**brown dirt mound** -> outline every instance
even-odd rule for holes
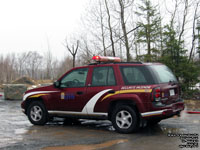
[[[200,111],[200,100],[184,100],[185,105],[187,108],[187,110],[194,111]]]
[[[0,84],[0,92],[4,91],[3,90],[3,85]]]
[[[12,84],[23,84],[34,85],[37,83],[35,81],[28,77],[22,77],[12,82]]]

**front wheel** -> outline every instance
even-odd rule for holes
[[[35,125],[42,125],[46,124],[46,123],[48,119],[48,115],[43,103],[38,101],[34,101],[36,102],[32,102],[29,106],[27,111],[27,115],[31,123]]]
[[[117,106],[114,110],[112,114],[111,119],[113,125],[117,132],[124,133],[129,133],[137,131],[138,127],[138,121],[139,123],[137,115],[135,111],[132,107],[125,105],[120,105],[122,106]]]

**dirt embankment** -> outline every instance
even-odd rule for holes
[[[184,100],[185,105],[187,110],[194,111],[200,111],[200,100]]]

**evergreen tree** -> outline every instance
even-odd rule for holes
[[[139,56],[142,57],[143,61],[151,62],[152,61],[156,61],[160,51],[159,50],[157,45],[160,43],[160,37],[161,19],[160,15],[157,11],[157,6],[153,6],[150,1],[151,0],[141,0],[142,4],[140,5],[139,6],[139,11],[135,13],[140,17],[141,21],[138,22],[138,25],[141,26],[138,32],[137,39],[138,39],[137,42],[142,44],[145,45],[146,49],[145,49],[147,53],[145,55]],[[144,47],[143,45],[142,47]],[[145,19],[142,19],[143,18]]]
[[[177,38],[176,33],[174,29],[168,25],[167,24],[164,28],[163,37],[163,51],[161,55],[160,61],[168,66],[175,74],[178,79],[182,84],[182,87],[184,91],[188,91],[191,86],[195,85],[198,81],[199,70],[197,66],[193,62],[189,62],[188,64],[188,57],[186,54],[186,50],[181,46],[184,41],[179,42]],[[179,54],[179,58],[178,56]]]

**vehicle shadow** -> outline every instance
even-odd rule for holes
[[[61,126],[67,128],[85,129],[94,130],[98,131],[99,130],[103,131],[112,132],[116,133],[116,132],[110,121],[106,120],[96,120],[78,119],[60,119],[56,118],[56,119],[48,123],[46,126]],[[169,126],[168,128],[162,126],[164,125],[160,124],[157,124],[155,125],[145,125],[144,127],[140,127],[134,134],[151,135],[156,135],[165,134],[170,131],[174,129]]]

